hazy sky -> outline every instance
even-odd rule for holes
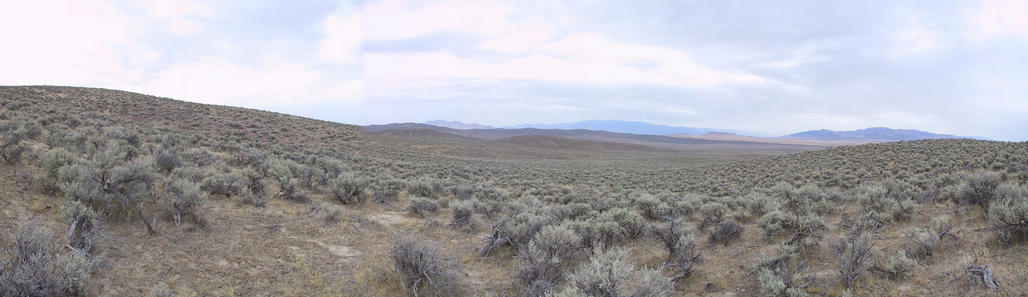
[[[189,0],[109,1],[0,1],[0,85],[45,84],[115,88],[199,102],[252,107],[347,123],[363,124],[444,119],[498,125],[563,122],[597,119],[639,120],[662,124],[742,130],[774,135],[821,128],[843,130],[881,126],[1010,140],[1028,140],[1028,0],[962,1],[456,1],[197,1]]]

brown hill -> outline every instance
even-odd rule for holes
[[[594,151],[639,151],[646,152],[671,151],[673,150],[660,149],[648,146],[623,143],[599,141],[579,140],[552,136],[532,135],[526,135],[503,138],[494,141],[496,142],[505,143],[528,147],[563,150]]]

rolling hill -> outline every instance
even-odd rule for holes
[[[495,140],[518,136],[544,136],[580,140],[620,143],[646,146],[664,150],[720,152],[744,153],[786,153],[813,150],[829,147],[825,145],[816,145],[760,142],[750,141],[672,137],[660,135],[650,135],[613,132],[581,129],[544,129],[528,128],[506,129],[455,129],[415,123],[397,123],[393,124],[364,126],[365,131],[374,133],[382,131],[395,130],[425,129],[484,140]]]
[[[579,122],[548,124],[527,124],[504,127],[510,129],[530,128],[541,129],[553,129],[574,130],[579,129],[623,133],[647,135],[690,134],[702,134],[712,132],[719,132],[742,133],[738,131],[719,129],[687,127],[683,127],[660,125],[637,121],[603,120],[591,120]]]
[[[579,140],[552,136],[528,135],[516,136],[494,140],[495,142],[512,144],[520,146],[550,149],[566,150],[589,151],[640,151],[645,152],[670,151],[672,150],[663,150],[647,146],[623,143],[598,141]]]

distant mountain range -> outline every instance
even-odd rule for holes
[[[813,130],[787,135],[782,137],[823,140],[854,140],[877,141],[897,141],[946,138],[972,138],[942,134],[937,134],[923,131],[907,129],[892,129],[884,127],[869,128],[851,131]]]
[[[971,137],[932,133],[918,130],[906,129],[894,129],[883,127],[875,127],[851,131],[815,130],[801,132],[780,137],[750,137],[753,133],[722,129],[671,126],[635,121],[605,120],[592,120],[579,122],[547,124],[528,124],[500,127],[454,121],[436,120],[423,123],[426,125],[461,130],[495,130],[490,133],[483,131],[476,134],[492,134],[496,133],[507,136],[516,135],[526,135],[525,130],[584,130],[626,134],[671,136],[680,138],[734,140],[768,142],[778,142],[792,140],[843,141],[851,144],[858,143],[953,138],[962,138],[985,139],[981,137]],[[515,130],[501,132],[503,130]],[[551,131],[547,133],[554,135]]]
[[[435,126],[461,130],[474,129],[490,129],[495,128],[491,126],[473,123],[465,123],[458,121],[432,120],[423,123],[425,124]]]

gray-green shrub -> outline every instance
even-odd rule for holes
[[[26,296],[30,297],[71,296],[87,296],[89,278],[95,262],[84,252],[75,250],[64,252],[55,245],[52,232],[35,222],[29,222],[20,224],[10,236],[7,244],[1,248],[3,257],[0,261],[0,296]]]
[[[833,253],[837,256],[838,264],[838,271],[841,284],[846,288],[852,288],[855,281],[865,273],[872,270],[875,267],[871,260],[872,252],[874,248],[874,239],[870,234],[864,233],[860,233],[848,238],[840,239],[838,243],[832,246]]]
[[[805,273],[805,267],[802,262],[797,262],[799,254],[796,251],[796,246],[789,244],[781,244],[771,253],[762,253],[761,257],[751,269],[756,276],[760,290],[763,296],[789,297],[805,297],[810,295],[805,289],[814,283],[814,278]]]
[[[518,258],[518,270],[514,280],[520,285],[519,296],[542,296],[557,286],[563,277],[562,269],[566,267],[576,259],[581,253],[581,239],[576,233],[566,226],[554,226],[550,225],[542,228],[529,243],[527,247],[519,251]]]
[[[719,244],[727,244],[739,237],[742,231],[742,227],[734,220],[727,220],[720,223],[718,227],[708,233],[711,242]]]
[[[101,225],[101,219],[97,213],[81,202],[74,200],[66,200],[60,211],[60,216],[70,224],[66,239],[69,246],[77,250],[87,253],[92,253],[100,243],[104,236]]]
[[[328,182],[328,186],[329,192],[332,198],[344,204],[359,203],[363,203],[369,195],[368,189],[370,184],[370,179],[359,177],[351,173],[343,173]]]
[[[459,293],[457,284],[460,269],[452,260],[441,253],[438,245],[430,242],[422,243],[412,237],[404,235],[399,237],[394,244],[392,256],[395,271],[400,274],[400,285],[409,291],[411,296],[425,296],[434,297],[455,296]]]
[[[176,225],[180,224],[183,218],[189,218],[195,224],[201,227],[206,227],[207,222],[200,213],[201,208],[206,200],[206,196],[201,191],[198,185],[189,181],[180,179],[171,178],[165,180],[162,196],[165,200],[165,209]]]
[[[951,219],[946,215],[941,217],[933,218],[928,229],[924,231],[914,227],[908,228],[904,230],[904,234],[911,242],[912,246],[907,249],[906,255],[910,255],[918,258],[925,259],[933,256],[935,248],[939,241],[948,236],[956,239],[956,235],[952,234],[953,226]]]
[[[58,172],[60,168],[75,163],[79,158],[74,154],[62,148],[56,148],[48,151],[40,158],[39,165],[42,170],[42,175],[37,178],[37,184],[45,191],[51,193],[56,192],[59,188]]]
[[[955,203],[963,205],[979,205],[987,209],[996,195],[996,190],[1002,180],[1002,175],[997,172],[979,172],[965,175],[962,183],[958,186],[956,195],[954,195]]]
[[[674,276],[671,280],[678,280],[687,277],[691,274],[693,268],[700,260],[700,255],[697,249],[694,234],[684,227],[682,222],[675,220],[671,220],[666,223],[658,227],[654,227],[651,232],[656,239],[663,243],[668,253],[668,262],[679,270],[679,273]]]
[[[1028,237],[1028,186],[1022,185],[1018,186],[1010,185],[1004,185],[999,187],[997,191],[999,198],[989,206],[987,216],[994,225],[995,230],[999,234],[998,239],[1003,243],[1012,243],[1025,241]]]
[[[887,277],[893,280],[901,279],[915,269],[917,265],[917,261],[908,257],[904,251],[897,251],[896,255],[889,255],[882,264],[882,265],[879,269],[888,276]]]
[[[450,225],[461,229],[467,232],[470,232],[477,228],[477,223],[474,218],[475,210],[473,201],[456,201],[451,204],[452,218]]]
[[[425,216],[437,212],[439,209],[439,205],[431,199],[413,196],[408,198],[408,211],[412,214],[421,216]]]
[[[566,276],[567,285],[576,289],[586,296],[610,296],[614,297],[629,296],[662,297],[667,295],[673,290],[671,280],[662,276],[659,272],[646,269],[638,269],[626,260],[628,253],[626,249],[612,249],[595,252],[588,263],[584,264],[574,271]]]

